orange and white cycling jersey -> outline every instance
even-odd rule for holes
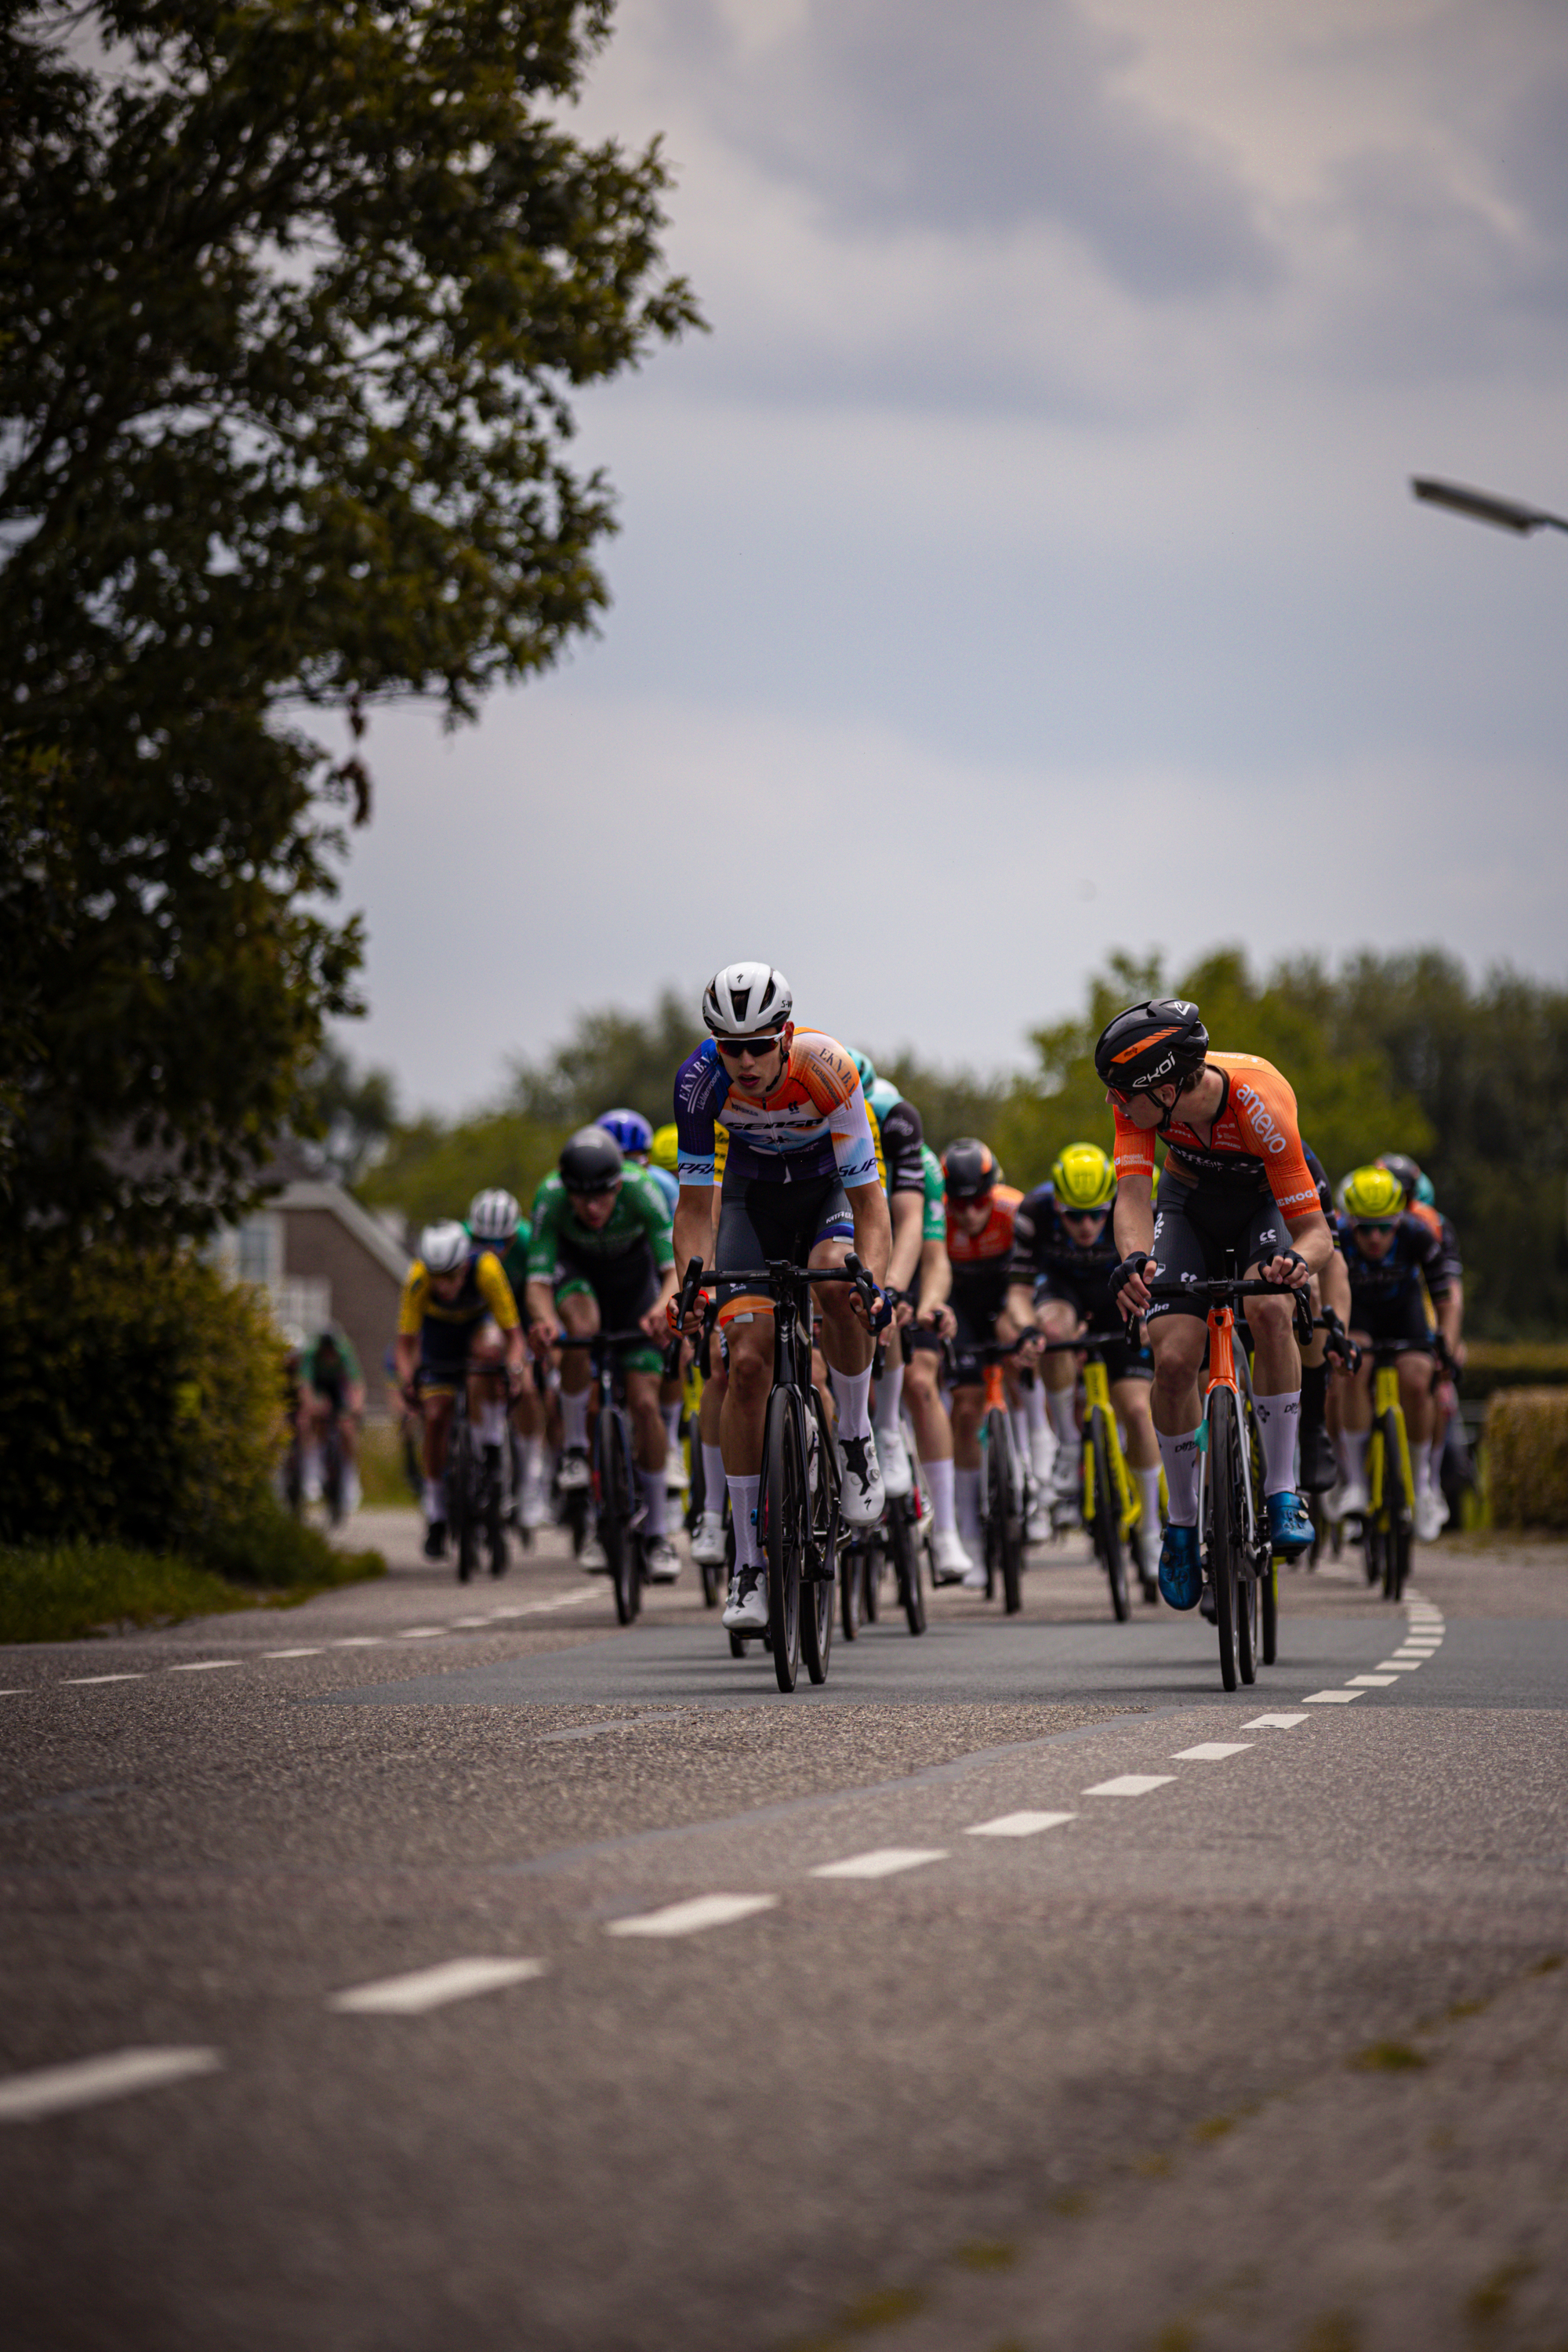
[[[825,1033],[799,1027],[795,1033],[782,1080],[763,1097],[744,1094],[733,1084],[711,1038],[698,1048],[678,1072],[675,1087],[679,1181],[683,1187],[714,1183],[717,1178],[716,1132],[728,1134],[725,1172],[738,1180],[799,1181],[836,1175],[847,1191],[879,1182],[879,1166],[857,1066],[842,1045]]]
[[[1168,1150],[1167,1171],[1181,1183],[1268,1188],[1285,1220],[1302,1218],[1321,1208],[1317,1187],[1304,1158],[1294,1092],[1279,1070],[1263,1057],[1242,1054],[1209,1053],[1206,1063],[1225,1078],[1221,1104],[1206,1136],[1177,1117],[1162,1131]],[[1153,1175],[1155,1131],[1141,1129],[1118,1108],[1115,1114],[1115,1168],[1118,1178],[1137,1171]]]
[[[998,1183],[992,1192],[990,1215],[977,1234],[963,1232],[953,1215],[947,1218],[946,1246],[955,1280],[981,1274],[990,1275],[1010,1267],[1015,1255],[1015,1221],[1024,1195],[1015,1187]],[[1027,1273],[1019,1279],[1033,1280]]]

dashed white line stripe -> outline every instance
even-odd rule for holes
[[[400,1630],[399,1638],[406,1639],[443,1638],[450,1629],[445,1626],[417,1626]]]
[[[217,2071],[223,2063],[220,2054],[211,2048],[152,2047],[126,2050],[77,2062],[36,2070],[0,2081],[0,2121],[27,2121]]]
[[[324,1654],[321,1646],[282,1649],[262,1654],[267,1659],[292,1659]]]
[[[1272,1713],[1264,1714],[1243,1724],[1240,1727],[1248,1730],[1267,1728],[1289,1729],[1310,1719],[1301,1713]]]
[[[1380,1673],[1401,1674],[1418,1671],[1423,1661],[1398,1657],[1393,1657],[1377,1663],[1373,1670]]]
[[[1176,1776],[1126,1774],[1110,1779],[1085,1790],[1082,1793],[1087,1796],[1135,1797],[1172,1783]]]
[[[365,1635],[343,1637],[334,1637],[328,1647],[361,1647],[384,1645],[386,1637]]]
[[[468,1615],[451,1621],[451,1630],[464,1630],[488,1627],[493,1621],[489,1615]]]
[[[1384,1688],[1396,1685],[1397,1677],[1391,1674],[1368,1673],[1355,1675],[1351,1678],[1352,1685],[1362,1687]]]
[[[1077,1815],[1071,1812],[1019,1811],[1003,1815],[984,1822],[968,1826],[966,1835],[1015,1838],[1031,1836],[1076,1819]]]
[[[887,1847],[873,1850],[815,1867],[809,1874],[821,1878],[876,1879],[947,1859],[947,1850]]]
[[[233,1658],[175,1663],[165,1671],[196,1673],[240,1665],[244,1661]]]
[[[775,1895],[735,1895],[713,1894],[679,1902],[653,1912],[607,1921],[606,1933],[618,1937],[676,1937],[733,1923],[776,1906],[780,1898]]]
[[[1306,1705],[1320,1704],[1348,1704],[1363,1695],[1359,1690],[1347,1687],[1337,1689],[1328,1689],[1307,1695],[1302,1702]]]
[[[537,1958],[471,1958],[456,1959],[398,1976],[351,1988],[331,1996],[327,2006],[337,2011],[370,2015],[415,2015],[456,2001],[542,1976],[546,1965]]]
[[[1246,1752],[1253,1743],[1247,1742],[1236,1743],[1210,1741],[1201,1743],[1174,1753],[1173,1760],[1222,1760],[1238,1753]]]
[[[63,1678],[64,1686],[91,1686],[145,1678],[144,1673],[141,1670],[87,1676]]]

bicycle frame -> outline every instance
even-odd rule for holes
[[[1384,1415],[1392,1412],[1398,1438],[1405,1495],[1414,1496],[1415,1487],[1407,1427],[1402,1402],[1396,1361],[1384,1361],[1374,1365],[1373,1390],[1373,1418],[1368,1447],[1368,1475],[1369,1514],[1375,1516],[1382,1510],[1384,1467]]]
[[[1095,1416],[1102,1417],[1106,1438],[1106,1452],[1114,1490],[1113,1502],[1122,1537],[1126,1538],[1142,1516],[1142,1498],[1130,1475],[1110,1398],[1108,1370],[1103,1360],[1090,1354],[1083,1368],[1086,1436],[1090,1436]],[[1091,1441],[1081,1448],[1084,1483],[1084,1510],[1086,1521],[1094,1516],[1096,1502],[1094,1492],[1094,1450]]]
[[[1237,1345],[1235,1312],[1227,1301],[1211,1305],[1208,1314],[1209,1361],[1204,1386],[1205,1414],[1198,1432],[1199,1472],[1198,1528],[1207,1525],[1209,1463],[1209,1400],[1216,1388],[1228,1389],[1236,1397],[1239,1427],[1250,1433],[1253,1425],[1251,1372],[1246,1350]],[[1249,1561],[1257,1550],[1258,1531],[1251,1476],[1242,1482],[1247,1522],[1245,1542]]]

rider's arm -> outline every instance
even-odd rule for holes
[[[428,1290],[428,1274],[422,1261],[416,1259],[409,1268],[400,1297],[395,1360],[399,1390],[406,1391],[413,1382],[419,1360],[425,1305]]]
[[[918,1314],[921,1320],[931,1320],[946,1305],[952,1291],[952,1262],[948,1255],[944,1239],[926,1239],[922,1245],[920,1271]]]
[[[1305,1262],[1310,1274],[1321,1274],[1327,1265],[1333,1253],[1333,1242],[1328,1223],[1320,1207],[1303,1216],[1288,1218],[1286,1222],[1291,1246]]]
[[[1138,1251],[1151,1252],[1153,1243],[1152,1182],[1152,1167],[1133,1164],[1123,1170],[1119,1158],[1117,1192],[1113,1213],[1113,1227],[1116,1244],[1122,1259]]]
[[[711,1263],[714,1236],[714,1187],[710,1177],[706,1181],[682,1183],[673,1222],[674,1265],[682,1269],[694,1256],[705,1265]]]
[[[921,1193],[907,1190],[895,1191],[889,1201],[892,1243],[888,1269],[888,1286],[903,1292],[911,1286],[921,1263],[924,1207],[923,1184]]]
[[[891,1244],[891,1228],[886,1195],[879,1181],[873,1181],[846,1191],[854,1223],[855,1251],[865,1269],[879,1285],[886,1284]]]

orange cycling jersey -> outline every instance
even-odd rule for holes
[[[963,1233],[951,1214],[947,1222],[946,1246],[955,1275],[994,1273],[1012,1260],[1015,1248],[1015,1219],[1024,1196],[1017,1188],[998,1184],[991,1193],[991,1211],[986,1222],[977,1234]]]
[[[1321,1208],[1316,1185],[1307,1166],[1299,1129],[1296,1098],[1288,1082],[1270,1062],[1251,1055],[1210,1053],[1206,1066],[1219,1071],[1225,1080],[1222,1100],[1207,1136],[1176,1117],[1163,1129],[1168,1153],[1167,1171],[1180,1183],[1268,1187],[1285,1220],[1302,1218]],[[1115,1168],[1118,1178],[1135,1171],[1153,1175],[1155,1131],[1138,1129],[1120,1108],[1115,1109]]]

